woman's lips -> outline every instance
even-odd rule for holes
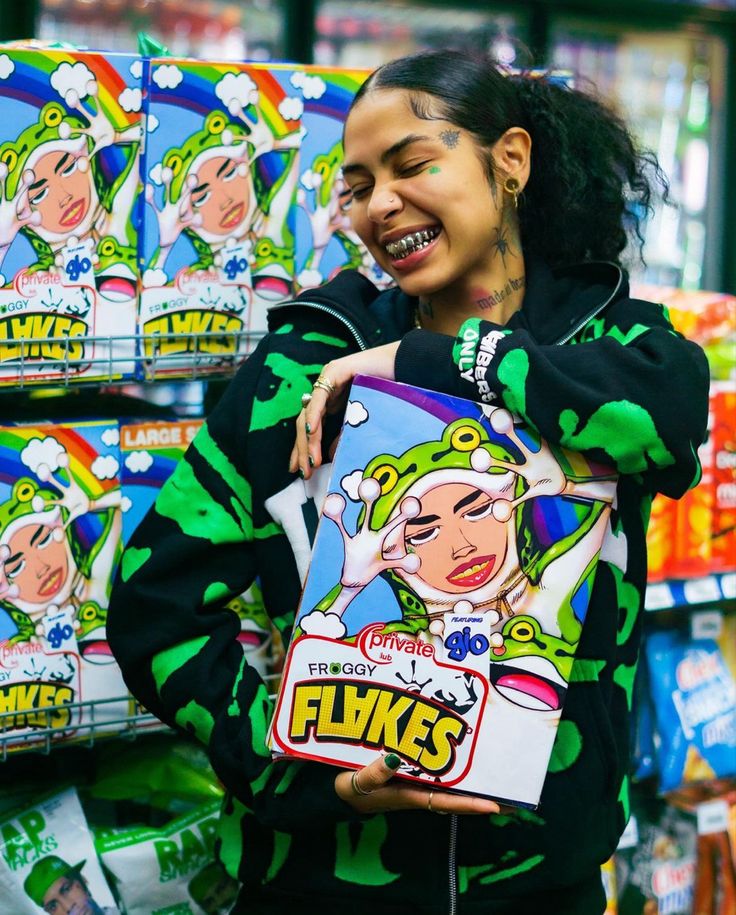
[[[46,598],[51,596],[58,592],[61,586],[63,578],[63,569],[60,567],[55,570],[44,579],[38,591],[39,596]]]
[[[86,205],[83,198],[79,198],[64,211],[60,220],[60,224],[66,228],[70,228],[78,224],[82,219],[86,211]]]
[[[225,214],[220,222],[220,226],[226,229],[231,228],[238,224],[242,220],[245,206],[242,202],[230,208]]]
[[[485,583],[491,576],[495,565],[496,558],[495,554],[475,558],[457,567],[451,574],[447,576],[447,581],[456,586],[472,587],[473,588],[478,587]]]
[[[442,233],[441,231],[437,236],[430,241],[426,246],[422,247],[400,259],[395,259],[388,254],[391,267],[399,271],[410,270],[417,266],[431,253]]]

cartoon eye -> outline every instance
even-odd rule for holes
[[[64,177],[68,177],[76,171],[77,167],[78,160],[73,158],[69,165],[68,165],[62,170],[60,174]]]
[[[25,559],[20,559],[20,561],[16,564],[11,567],[7,565],[5,567],[5,571],[6,577],[10,580],[12,580],[18,576],[23,570],[26,566],[26,562]]]
[[[471,426],[459,426],[452,434],[450,441],[451,446],[455,451],[466,452],[472,451],[480,445],[481,439],[480,432],[475,428]]]
[[[399,478],[398,472],[394,466],[389,464],[385,464],[379,466],[374,472],[372,476],[379,484],[382,496],[393,490],[397,483]]]
[[[96,619],[98,614],[97,609],[94,604],[90,602],[90,603],[83,604],[78,613],[78,618],[84,622],[90,622]]]
[[[45,126],[50,127],[57,126],[62,121],[63,117],[62,109],[57,106],[52,106],[44,113],[44,122]]]
[[[182,156],[177,153],[172,153],[165,159],[164,166],[171,169],[172,174],[175,178],[180,173],[183,162]]]
[[[215,135],[221,134],[227,125],[227,120],[221,114],[214,114],[210,119],[207,126],[210,134]]]
[[[31,501],[36,494],[37,490],[35,486],[30,482],[24,482],[19,484],[15,493],[17,500],[21,503],[26,503]]]
[[[314,172],[320,175],[323,180],[327,178],[330,172],[330,168],[329,164],[326,160],[322,159],[322,160],[315,161]]]
[[[272,252],[272,247],[271,243],[266,240],[263,240],[258,243],[255,250],[256,256],[263,258],[269,256]]]
[[[530,623],[526,621],[517,621],[511,628],[509,632],[510,637],[517,641],[524,642],[532,640],[535,635],[534,629]]]
[[[0,159],[7,167],[9,172],[13,172],[18,160],[18,156],[14,149],[8,149],[0,155]]]
[[[410,536],[406,536],[406,542],[415,547],[428,543],[435,539],[439,534],[440,530],[440,526],[433,526]]]
[[[107,239],[103,240],[100,244],[99,249],[99,253],[104,256],[108,256],[112,255],[115,251],[115,243],[112,239]]]
[[[470,521],[477,521],[492,514],[493,506],[493,500],[489,500],[480,505],[475,506],[464,513],[462,517]]]

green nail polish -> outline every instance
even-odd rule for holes
[[[314,467],[314,460],[312,456],[310,454],[308,457],[308,462],[310,467]]]
[[[301,467],[298,469],[298,473],[301,478],[304,479],[305,475],[303,470]]]
[[[392,753],[385,756],[384,759],[385,763],[390,769],[394,770],[398,769],[401,764],[401,758],[397,755]]]
[[[310,435],[311,433],[311,427],[309,423],[305,423],[305,430],[307,435]]]

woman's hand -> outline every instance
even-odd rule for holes
[[[306,480],[311,476],[312,469],[320,466],[322,459],[322,422],[325,414],[335,412],[344,405],[350,383],[357,374],[364,374],[389,380],[394,380],[394,363],[400,342],[396,342],[367,350],[329,362],[322,369],[320,377],[325,383],[325,387],[315,386],[308,404],[301,410],[296,423],[296,441],[290,457],[289,470],[295,473],[298,469]]]
[[[405,781],[393,783],[391,781],[401,760],[393,753],[375,760],[358,771],[342,771],[335,778],[335,790],[339,797],[360,813],[373,813],[404,810],[423,810],[437,814],[476,814],[487,815],[501,812],[501,807],[495,802],[484,798],[467,796],[416,786]]]

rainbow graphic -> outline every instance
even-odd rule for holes
[[[91,468],[98,457],[113,457],[119,464],[119,452],[117,444],[106,445],[102,439],[116,441],[117,424],[114,420],[69,425],[50,425],[0,427],[0,505],[10,498],[13,486],[19,478],[27,477],[37,482],[38,487],[59,496],[57,490],[47,482],[43,482],[22,459],[23,452],[33,440],[54,439],[68,456],[68,467],[55,472],[54,477],[64,486],[71,477],[90,499],[95,499],[119,486],[119,478],[116,474],[107,479],[100,479]],[[83,549],[90,549],[99,539],[104,529],[104,513],[90,512],[81,516],[73,522],[74,533]]]

